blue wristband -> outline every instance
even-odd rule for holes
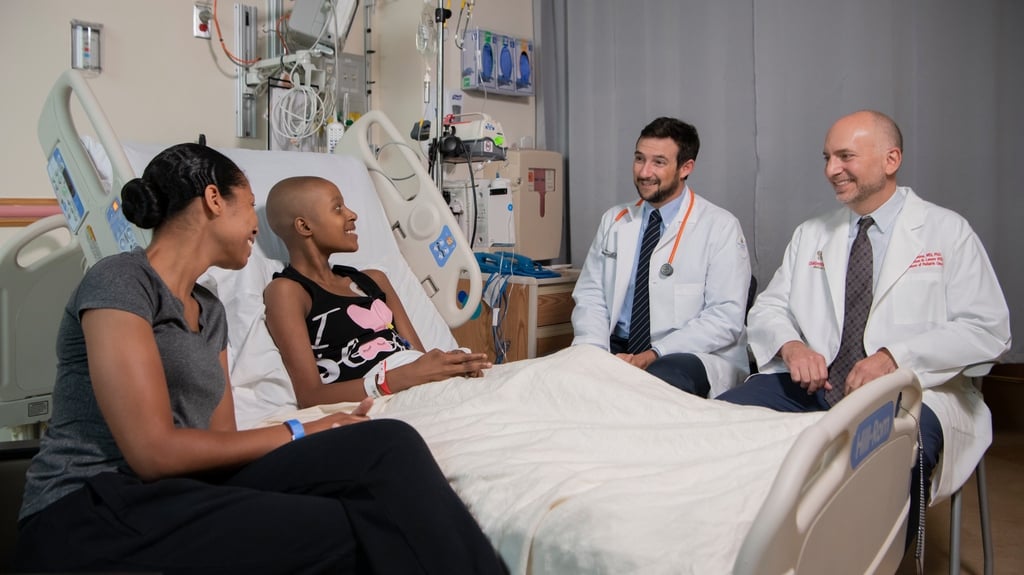
[[[292,436],[292,441],[299,439],[305,436],[304,426],[299,420],[295,419],[291,419],[284,422],[284,424],[290,429]]]

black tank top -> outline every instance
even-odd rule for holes
[[[312,304],[306,319],[308,335],[323,383],[327,384],[361,378],[376,364],[396,352],[410,347],[394,328],[392,312],[385,302],[385,294],[370,277],[355,268],[339,265],[333,266],[332,271],[338,276],[350,278],[366,296],[342,296],[327,291],[289,265],[273,276],[287,278],[300,284],[311,297]]]

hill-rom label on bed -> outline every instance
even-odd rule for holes
[[[851,468],[855,469],[862,462],[876,449],[887,441],[892,434],[893,426],[894,402],[890,402],[880,407],[860,423],[853,438],[850,459]]]

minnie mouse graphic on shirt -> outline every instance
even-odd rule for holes
[[[371,368],[385,358],[401,350],[409,349],[409,343],[397,333],[393,324],[393,313],[383,300],[374,299],[368,309],[355,304],[349,304],[346,308],[336,307],[322,314],[309,318],[309,322],[318,326],[316,335],[312,347],[316,357],[322,383],[327,384],[362,377]],[[344,343],[339,352],[332,353],[328,350],[338,347],[322,343],[324,331],[336,333],[343,331],[348,333],[359,332],[357,336]],[[327,329],[328,323],[337,321],[350,323],[347,330]],[[336,314],[344,310],[344,315]]]

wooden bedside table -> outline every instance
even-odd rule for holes
[[[502,325],[503,334],[508,343],[505,362],[544,356],[569,346],[573,338],[571,315],[574,305],[572,293],[579,275],[579,269],[566,268],[556,270],[563,275],[556,278],[537,278],[525,276],[515,276],[509,279],[506,289],[508,302]],[[475,352],[486,352],[491,360],[495,361],[495,350],[492,329],[492,309],[482,301],[480,316],[452,330],[460,346],[468,347]],[[487,275],[483,278],[486,285]]]

